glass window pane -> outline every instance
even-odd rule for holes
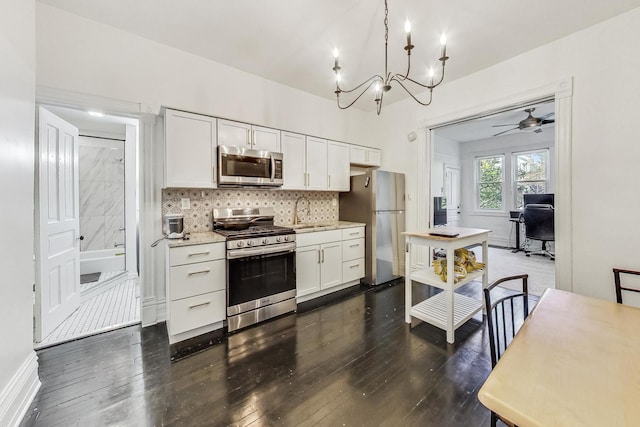
[[[479,182],[502,182],[502,176],[503,164],[502,157],[494,157],[490,158],[479,159]]]
[[[517,181],[523,181],[542,180],[546,179],[546,152],[535,152],[531,153],[521,154],[517,156]]]
[[[482,209],[502,209],[502,183],[481,183],[479,186],[479,207]]]

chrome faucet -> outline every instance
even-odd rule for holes
[[[295,201],[294,212],[294,217],[293,221],[294,225],[299,223],[298,203],[303,200],[306,200],[307,204],[306,211],[307,218],[310,214],[310,202],[306,197],[302,196]]]

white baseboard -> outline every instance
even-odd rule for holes
[[[143,300],[142,307],[142,316],[141,321],[142,327],[150,326],[167,320],[166,311],[166,302],[164,298],[159,302],[155,297],[148,297]]]
[[[38,391],[41,385],[38,375],[38,362],[36,352],[32,351],[12,378],[4,389],[0,394],[0,425],[5,426],[18,426],[24,417],[30,405]]]

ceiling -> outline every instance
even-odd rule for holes
[[[244,0],[225,1],[181,0],[120,0],[98,1],[74,0],[39,0],[39,1],[135,34],[309,93],[335,100],[332,48],[339,47],[344,87],[354,86],[374,74],[382,74],[384,65],[384,2],[369,0],[278,0],[266,1]],[[439,36],[444,31],[448,36],[446,82],[459,78],[639,6],[640,0],[585,1],[581,0],[539,0],[535,2],[520,0],[389,0],[389,72],[404,73],[406,67],[404,21],[409,18],[412,24],[412,43],[416,46],[412,54],[412,76],[419,80],[424,77],[429,66],[436,66],[440,51]],[[405,98],[400,87],[385,95],[386,104]],[[371,111],[375,105],[372,98],[363,97],[356,106]],[[437,89],[433,97],[437,103]]]
[[[532,117],[540,117],[545,116],[554,112],[554,101],[549,101],[525,106],[519,108],[461,122],[436,129],[436,132],[439,137],[444,137],[457,142],[468,142],[490,138],[501,132],[508,131],[501,135],[507,136],[520,133],[529,132],[537,128],[522,131],[515,129],[520,121],[528,117],[528,113],[523,110],[530,108],[536,109],[532,112]],[[554,124],[546,124],[541,126],[543,133],[552,135],[554,131]],[[554,119],[553,115],[546,117],[549,119]],[[502,126],[510,123],[513,126]]]

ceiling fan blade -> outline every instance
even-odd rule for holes
[[[518,126],[518,124],[501,124],[499,125],[494,125],[491,127],[496,127],[513,126]]]
[[[539,119],[544,120],[554,115],[554,112],[553,112],[546,114],[540,117],[539,118]]]
[[[542,120],[541,125],[553,123],[556,121],[553,119],[549,119],[551,120]]]
[[[514,127],[514,128],[503,131],[498,133],[492,136],[498,136],[513,130],[518,129],[518,127]]]

